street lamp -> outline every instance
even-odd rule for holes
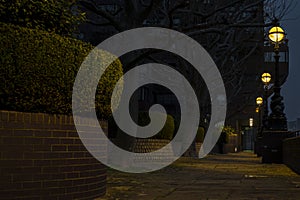
[[[263,101],[264,102],[262,97],[257,97],[256,102],[257,106],[258,106],[256,110],[256,113],[257,111],[259,117],[258,122],[258,132],[257,136],[260,135],[261,131],[261,106],[263,105]]]
[[[259,106],[261,106],[263,103],[263,98],[262,97],[258,97],[256,100],[256,104]]]
[[[261,79],[264,84],[264,107],[263,124],[263,128],[268,128],[268,111],[269,113],[268,108],[268,86],[272,79],[272,77],[270,73],[266,72],[262,74]]]
[[[278,25],[277,25],[273,27],[272,27],[269,32],[269,39],[276,45],[275,47],[279,48],[279,44],[283,41],[285,37],[285,33],[283,29]]]
[[[270,83],[271,79],[271,74],[266,72],[264,74],[263,72],[261,79],[264,84],[267,85]]]
[[[260,112],[260,108],[258,106],[256,109],[256,113],[259,113]]]
[[[253,118],[249,118],[249,126],[252,128],[254,124],[254,119]]]
[[[274,50],[275,56],[274,54],[275,62],[275,69],[274,90],[274,94],[271,99],[271,111],[272,111],[269,117],[268,124],[269,122],[268,126],[269,130],[279,130],[286,131],[287,129],[287,120],[284,111],[283,97],[281,95],[281,89],[279,77],[279,61],[280,57],[279,52],[279,46],[284,40],[286,35],[284,31],[279,25],[278,23],[275,23],[275,26],[271,28],[268,35],[270,40],[274,45]]]

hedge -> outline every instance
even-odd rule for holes
[[[174,120],[172,116],[171,115],[167,115],[167,119],[166,120],[165,125],[160,132],[155,135],[156,136],[150,137],[153,139],[161,139],[172,140],[175,128]],[[139,115],[138,120],[138,124],[142,126],[149,124],[150,120],[148,112],[140,112]]]
[[[205,135],[205,131],[203,127],[199,127],[197,131],[196,140],[197,143],[203,143]]]
[[[0,23],[0,51],[1,57],[0,64],[0,109],[5,110],[10,110],[62,114],[72,114],[72,90],[77,71],[84,59],[94,47],[91,45],[77,40],[38,30],[24,28],[8,24]],[[117,81],[122,75],[122,67],[120,61],[116,60],[113,64],[111,64],[101,79],[98,86],[96,96],[96,110],[101,118],[107,118],[111,115],[110,104],[110,96]],[[106,53],[101,53],[101,57],[113,56]]]
[[[226,126],[222,129],[224,130],[222,131],[225,135],[225,141],[223,142],[228,143],[229,143],[230,139],[230,137],[235,137],[238,135],[236,134],[235,133],[235,129],[230,126]]]
[[[153,139],[159,139],[172,140],[174,135],[175,128],[174,121],[173,117],[171,115],[167,115],[166,123],[161,131],[155,135],[150,138]],[[124,134],[128,134],[120,130],[118,130],[118,127],[113,118],[114,117],[110,117],[109,121],[108,119],[109,131],[109,137],[112,138],[116,138],[118,133]],[[150,120],[148,112],[139,112],[138,117],[138,125],[143,126],[145,126],[149,124],[150,122]]]

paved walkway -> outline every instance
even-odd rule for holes
[[[286,199],[296,200],[300,199],[300,176],[294,173],[284,165],[274,164],[261,164],[259,159],[253,153],[243,153],[223,155],[211,155],[204,159],[200,160],[182,158],[171,166],[156,172],[144,174],[130,174],[109,170],[108,177],[107,196],[98,200],[119,200],[141,200],[189,200],[212,199],[232,199],[247,200],[254,199],[269,200],[273,199],[288,200]]]

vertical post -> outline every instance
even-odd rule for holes
[[[257,120],[259,120],[258,125],[258,132],[259,134],[262,130],[262,112],[261,111],[262,107],[260,104],[259,107],[258,113],[259,117],[258,115],[259,119]]]
[[[279,52],[279,47],[275,45],[274,51],[275,55],[274,54],[275,62],[275,79],[274,92],[278,94],[279,96],[280,94],[280,89],[281,91],[280,87],[279,72],[279,61],[280,57]]]
[[[268,129],[268,112],[269,114],[268,105],[268,87],[267,83],[264,87],[264,105],[263,103],[264,107],[263,122],[263,127],[264,131],[266,129]]]
[[[275,47],[274,54],[275,62],[275,77],[274,90],[274,94],[271,99],[271,110],[272,112],[269,117],[269,123],[270,123],[268,128],[271,130],[281,130],[286,131],[287,129],[287,120],[284,111],[283,97],[281,95],[280,77],[279,74],[279,61],[280,57],[279,52],[279,48],[276,44]]]

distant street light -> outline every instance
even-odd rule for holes
[[[258,106],[256,109],[256,113],[259,113],[260,112],[260,108]]]
[[[250,118],[249,121],[249,126],[252,127],[253,127],[254,123],[254,119],[252,118]]]
[[[272,77],[270,73],[266,72],[262,74],[261,79],[264,84],[264,96],[263,101],[264,99],[264,112],[262,122],[263,120],[263,128],[266,129],[268,128],[268,111],[269,113],[268,106],[268,86],[271,81]]]
[[[262,97],[258,97],[256,100],[256,103],[258,107],[257,107],[256,111],[258,114],[258,132],[256,136],[257,138],[261,133],[262,128],[261,123],[262,119],[261,118],[261,106],[263,105],[263,101],[264,102]]]
[[[258,97],[256,100],[256,104],[259,106],[261,106],[263,103],[263,98],[262,97]]]

